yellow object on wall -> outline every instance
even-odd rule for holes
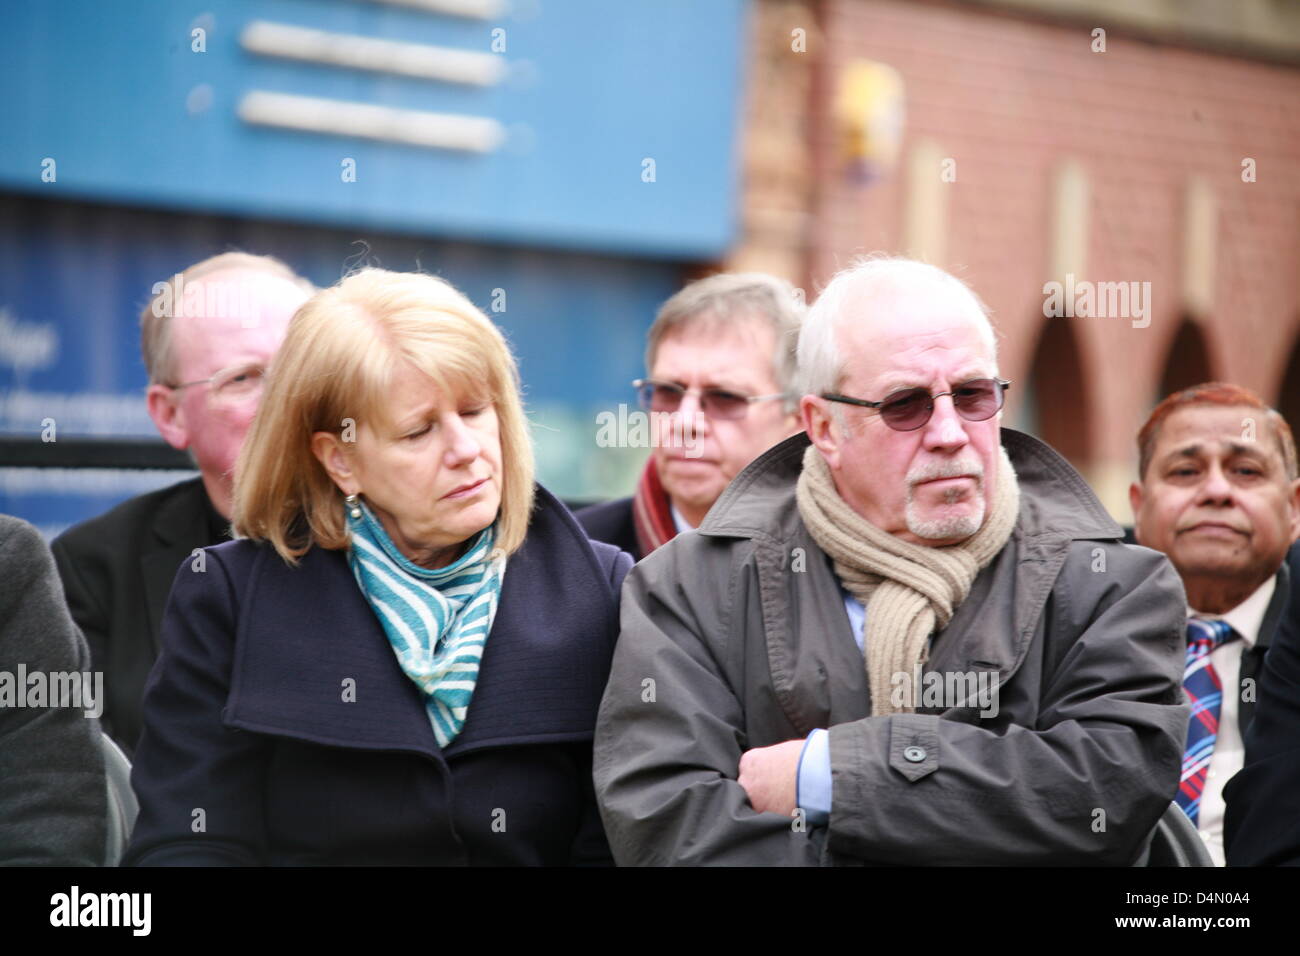
[[[837,89],[834,113],[840,136],[843,163],[850,176],[863,182],[871,182],[888,172],[896,164],[904,128],[904,86],[901,74],[891,66],[877,61],[858,59],[848,63],[842,70]]]

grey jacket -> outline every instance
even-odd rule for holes
[[[802,433],[768,450],[733,481],[696,533],[680,536],[633,568],[623,591],[621,636],[598,722],[593,770],[606,831],[618,864],[1130,864],[1176,791],[1188,716],[1181,692],[1186,601],[1180,579],[1163,554],[1117,542],[1121,532],[1074,468],[1037,439],[1003,428],[1002,439],[1019,479],[1022,508],[1010,541],[978,578],[947,628],[933,638],[927,672],[986,672],[997,694],[997,716],[981,717],[979,706],[920,709],[914,714],[872,717],[865,670],[829,560],[811,538],[796,509],[795,488],[807,439]],[[735,777],[743,751],[806,736],[814,728],[829,728],[834,804],[826,828],[752,809]]]
[[[68,685],[55,675],[90,672],[91,662],[87,644],[69,615],[50,551],[35,528],[18,518],[0,514],[0,680],[5,686],[0,691],[0,865],[101,865],[105,857],[107,830],[107,793],[98,719],[85,716],[92,702],[82,699],[78,707],[50,699],[51,688]],[[27,692],[38,685],[47,688],[44,703]],[[40,684],[31,682],[39,674]]]

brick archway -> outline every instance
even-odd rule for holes
[[[1208,341],[1202,326],[1185,316],[1167,350],[1155,402],[1175,392],[1198,384],[1216,380]]]
[[[1026,382],[1018,419],[1026,429],[1044,440],[1068,459],[1077,468],[1085,474],[1092,463],[1092,407],[1080,347],[1070,320],[1063,318],[1051,318],[1042,325],[1027,371]]]
[[[1294,430],[1300,429],[1300,336],[1298,336],[1292,348],[1284,369],[1278,393],[1273,402],[1274,405]]]

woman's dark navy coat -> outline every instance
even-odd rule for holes
[[[632,559],[611,546],[590,542],[564,506],[541,487],[525,544],[509,560],[497,613],[463,731],[445,751],[438,747],[417,686],[402,672],[385,634],[350,571],[344,552],[312,548],[294,570],[269,547],[241,539],[208,549],[178,571],[164,620],[161,654],[146,689],[144,727],[131,780],[142,805],[126,862],[136,864],[322,865],[327,864],[529,864],[610,863],[592,790],[590,742],[618,631],[618,594]]]

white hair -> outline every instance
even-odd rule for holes
[[[937,285],[954,286],[969,297],[978,310],[996,368],[996,335],[989,319],[989,310],[969,286],[960,279],[932,265],[900,257],[874,255],[856,260],[846,268],[836,273],[807,312],[801,328],[797,346],[798,382],[801,394],[820,394],[838,389],[844,373],[844,362],[839,349],[837,334],[840,324],[848,318],[847,301],[851,296],[859,305],[881,290],[902,286]]]

